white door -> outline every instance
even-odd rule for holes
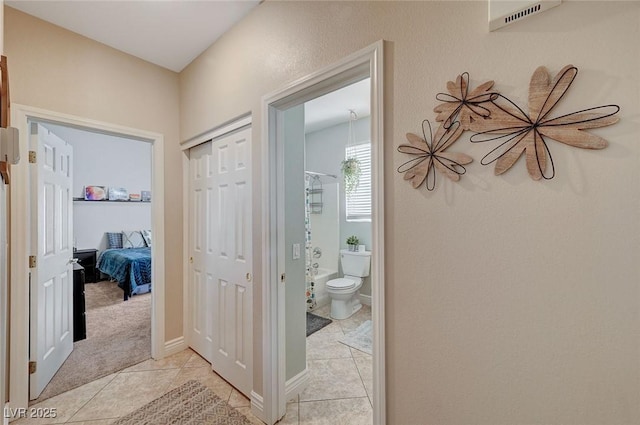
[[[212,143],[208,142],[190,149],[189,184],[190,261],[189,276],[190,286],[189,290],[190,298],[190,323],[191,327],[190,346],[208,361],[212,362],[213,339],[212,334],[212,322],[207,302],[213,298],[213,289],[208,278],[211,267],[207,264],[206,250],[204,244],[207,239],[206,234],[209,224],[206,199],[210,193],[207,184],[207,169],[211,160]]]
[[[191,346],[210,362],[214,370],[248,397],[252,388],[252,229],[250,153],[251,129],[247,128],[191,149],[190,154],[190,252],[191,336]]]
[[[71,260],[73,256],[72,245],[72,147],[39,124],[31,123],[30,150],[36,151],[36,162],[31,169],[31,215],[32,225],[31,250],[36,259],[36,267],[31,269],[31,294],[30,355],[31,361],[37,361],[36,372],[30,375],[30,399],[36,399],[63,363],[73,350],[73,280]]]

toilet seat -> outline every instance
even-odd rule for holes
[[[333,279],[327,282],[327,287],[332,289],[343,290],[352,289],[350,288],[356,287],[355,286],[357,282],[352,279],[346,278],[336,278],[338,279]]]

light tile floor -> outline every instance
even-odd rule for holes
[[[44,425],[65,423],[79,425],[106,425],[129,413],[191,379],[197,379],[256,424],[263,423],[252,414],[249,400],[211,370],[210,364],[193,351],[188,349],[159,361],[149,360],[34,405],[29,408],[56,409],[56,418],[22,419],[11,423],[18,425]],[[368,425],[372,423],[372,374],[371,356],[336,341],[371,317],[370,307],[364,306],[362,310],[350,318],[333,323],[307,338],[308,365],[311,379],[308,388],[297,398],[287,403],[287,414],[278,424],[317,425],[332,424]],[[317,309],[316,314],[328,316],[328,308]]]
[[[361,310],[346,320],[337,320],[319,331],[307,337],[307,361],[310,377],[310,384],[297,399],[298,413],[298,422],[283,422],[303,425],[331,425],[338,424],[361,425],[371,425],[373,421],[372,404],[372,356],[338,342],[345,334],[355,329],[364,322],[371,319],[371,308],[365,305]],[[312,312],[320,316],[329,317],[329,305],[318,309]],[[288,419],[289,412],[284,419]]]

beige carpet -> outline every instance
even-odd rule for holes
[[[85,294],[87,333],[87,339],[74,343],[74,350],[50,382],[38,399],[31,403],[36,403],[149,359],[151,352],[151,293],[136,295],[123,302],[123,291],[113,282],[104,281],[102,282],[85,284]]]
[[[159,425],[164,424],[187,425],[251,425],[250,421],[241,413],[217,396],[213,392],[198,381],[190,380],[181,386],[116,421],[111,425]]]

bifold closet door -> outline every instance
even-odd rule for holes
[[[252,388],[252,309],[251,208],[250,127],[193,148],[190,152],[190,257],[191,341],[192,347],[210,362],[214,370],[248,397]]]
[[[208,361],[212,362],[212,320],[207,316],[209,308],[207,304],[212,302],[213,296],[212,287],[208,286],[206,278],[208,269],[205,243],[208,230],[206,196],[209,191],[207,177],[208,169],[211,159],[211,141],[190,149],[190,160],[189,173],[190,177],[189,208],[190,215],[189,219],[190,227],[189,289],[190,301],[190,346]]]

